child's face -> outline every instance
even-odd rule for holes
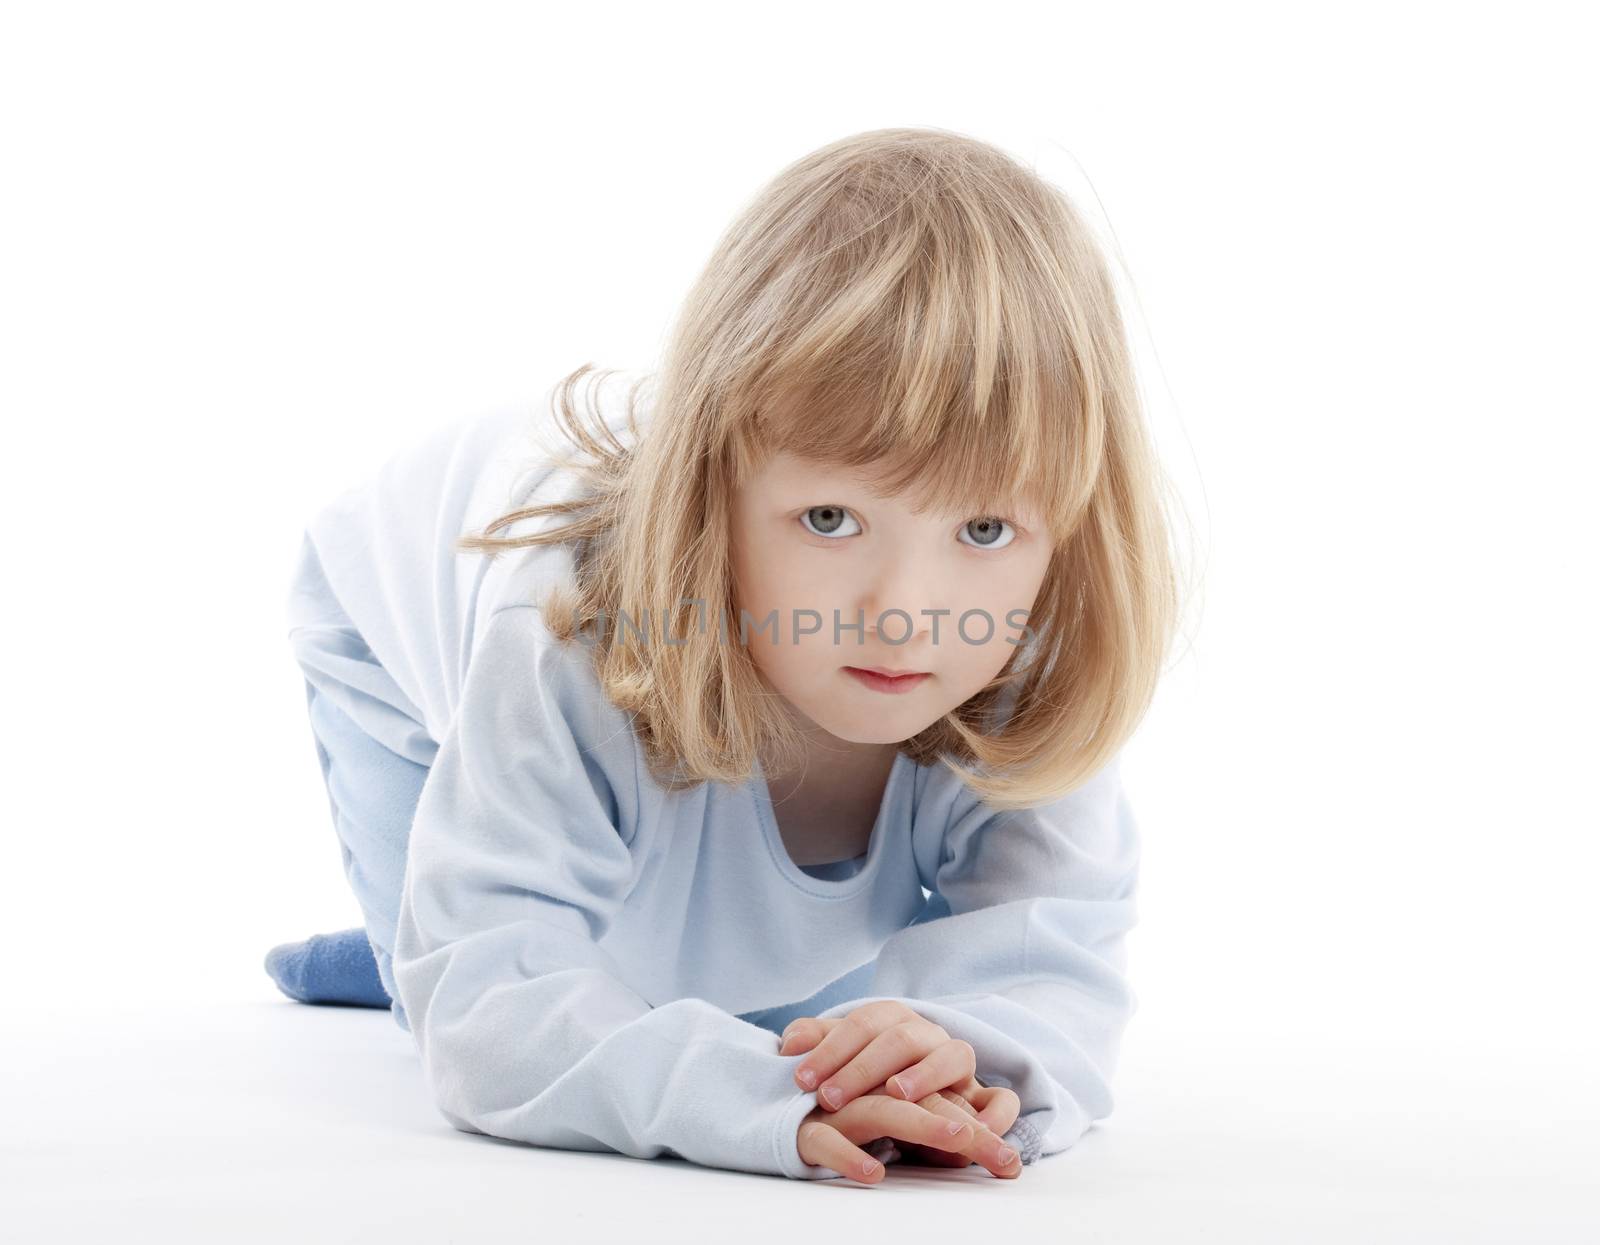
[[[913,736],[976,693],[1011,659],[1048,568],[1052,547],[1036,509],[967,515],[913,514],[907,499],[875,495],[871,476],[776,453],[735,497],[732,538],[736,609],[748,612],[750,656],[768,681],[801,713],[838,739],[864,743],[898,742]],[[875,690],[847,671],[851,666],[927,672],[927,676],[902,693]],[[729,642],[739,643],[739,615],[729,619]],[[755,631],[775,611],[777,626]]]

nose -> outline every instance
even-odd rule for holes
[[[928,652],[936,616],[928,611],[940,609],[943,604],[941,588],[928,564],[914,556],[892,552],[875,567],[868,587],[860,594],[858,605],[864,616],[864,632],[869,642],[884,646],[890,663],[926,668],[919,655]],[[941,639],[951,623],[951,616],[938,616]]]

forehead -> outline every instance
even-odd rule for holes
[[[885,472],[873,465],[855,466],[848,463],[809,458],[787,451],[770,452],[759,466],[758,475],[768,483],[793,483],[807,485],[835,483],[856,485],[883,496],[889,495],[885,482]]]

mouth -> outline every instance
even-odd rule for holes
[[[864,686],[876,691],[894,693],[908,692],[932,676],[927,672],[905,671],[892,671],[879,667],[861,667],[845,666],[844,671]]]

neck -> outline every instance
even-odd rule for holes
[[[785,701],[790,718],[804,739],[804,751],[798,762],[782,769],[770,768],[763,762],[769,786],[775,789],[780,784],[791,790],[806,781],[834,782],[880,774],[886,776],[899,749],[898,743],[865,743],[843,740],[826,731]]]

